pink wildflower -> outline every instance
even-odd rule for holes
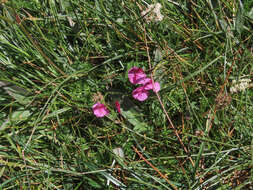
[[[136,88],[132,93],[133,98],[138,99],[136,100],[142,101],[146,100],[148,97],[148,91],[144,89],[144,86],[143,86]]]
[[[121,112],[120,107],[120,105],[118,101],[116,101],[115,104],[116,108],[119,114]]]
[[[92,106],[93,112],[96,116],[97,117],[104,117],[104,116],[109,114],[109,110],[105,107],[105,105],[100,103],[99,101],[98,103],[97,103]]]
[[[132,92],[132,96],[136,99],[140,101],[143,101],[147,99],[148,97],[148,90],[152,90],[151,89],[155,92],[156,92],[160,91],[160,84],[157,82],[152,83],[152,81],[151,79],[146,77],[146,75],[142,69],[137,67],[133,67],[128,71],[128,75],[129,81],[133,84],[141,84],[142,86],[137,88]]]
[[[149,77],[148,79],[147,77],[146,82],[144,85],[144,89],[147,90],[151,90],[151,89],[155,92],[161,91],[160,90],[160,84],[158,82],[154,82],[154,86],[152,83],[152,81]]]
[[[152,80],[149,78],[142,78],[141,81],[140,79],[138,84],[140,84],[145,85],[145,84],[150,82]]]
[[[160,91],[160,84],[158,82],[154,82],[153,91],[156,92]]]
[[[144,81],[142,80],[146,79],[146,75],[142,69],[137,67],[133,67],[128,71],[128,75],[129,81],[133,84],[143,84]]]

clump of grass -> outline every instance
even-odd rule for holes
[[[147,22],[141,12],[156,2],[148,1],[57,1],[2,1],[0,5],[1,18],[0,23],[0,137],[0,189],[42,188],[57,189],[134,189],[207,189],[252,188],[252,139],[253,97],[252,86],[235,93],[230,92],[233,80],[238,81],[242,78],[252,79],[252,18],[252,3],[214,0],[206,1],[160,1],[163,20]],[[154,93],[144,102],[135,101],[131,95],[134,88],[128,81],[127,71],[134,66],[141,67],[162,85],[159,94]],[[111,114],[103,118],[96,118],[91,109],[98,97],[103,99]],[[119,147],[124,151],[124,157],[115,154],[112,150]],[[116,112],[114,101],[120,101],[122,113]]]

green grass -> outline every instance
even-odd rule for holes
[[[244,78],[252,80],[253,68],[253,5],[252,1],[201,0],[197,1],[171,1],[161,0],[163,18],[162,22],[153,22],[147,23],[141,15],[141,11],[146,9],[148,4],[157,3],[151,1],[109,0],[81,1],[73,0],[59,1],[55,0],[41,1],[2,1],[0,8],[0,189],[229,189],[252,189],[253,173],[252,167],[253,153],[252,129],[253,123],[253,96],[252,85],[243,91],[231,93],[232,81]],[[134,66],[141,67],[161,84],[161,90],[158,94],[152,93],[146,101],[138,102],[132,98],[131,93],[136,87],[128,81],[127,71]],[[103,118],[96,118],[91,108],[100,97],[110,111],[110,115]],[[113,148],[122,147],[125,157],[119,157],[113,153]],[[113,103],[117,100],[121,103],[122,114],[118,114]],[[112,168],[113,160],[117,160]],[[107,179],[111,180],[108,187]]]

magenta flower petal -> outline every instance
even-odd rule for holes
[[[133,67],[128,71],[128,75],[129,81],[133,84],[143,84],[143,79],[147,78],[146,77],[146,75],[142,69],[137,67]]]
[[[146,100],[148,97],[148,91],[143,88],[145,87],[142,86],[137,88],[132,92],[132,94],[133,98],[138,99],[136,100],[142,101]]]
[[[160,91],[160,84],[158,82],[154,82],[153,91],[156,92]]]
[[[105,105],[100,103],[99,101],[98,103],[97,103],[92,106],[93,112],[96,116],[97,117],[104,117],[104,116],[109,114],[109,110],[105,107]]]
[[[150,78],[146,78],[144,85],[144,89],[147,90],[149,90],[153,89],[152,80]]]
[[[148,83],[152,83],[151,79],[149,78],[143,78],[138,81],[139,83],[137,84],[141,84],[144,85]],[[148,90],[150,90],[149,88]],[[151,87],[151,89],[152,89],[152,88]],[[146,90],[147,90],[147,89],[146,88]]]
[[[116,101],[115,104],[116,108],[119,114],[121,112],[120,107],[120,105],[118,101]]]
[[[156,92],[160,91],[160,84],[158,82],[154,82],[154,86],[153,87],[152,81],[149,77],[148,79],[147,77],[146,82],[144,85],[144,89],[147,90],[151,90],[152,88],[154,92]]]

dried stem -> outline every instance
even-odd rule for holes
[[[171,187],[175,190],[177,190],[177,187],[170,182],[165,175],[161,173],[158,169],[147,160],[137,149],[133,146],[134,151],[138,154],[141,159],[143,160],[151,167],[164,179],[166,180],[169,185],[171,185]]]
[[[189,154],[189,152],[182,141],[179,135],[177,130],[174,125],[169,116],[162,101],[158,92],[155,92],[161,106],[165,115],[166,115],[167,120],[169,121],[170,125],[174,132],[181,145],[186,153]],[[148,48],[146,34],[146,32],[144,28],[145,40],[146,50],[148,58],[149,67],[150,71],[152,68],[151,61]],[[154,85],[154,81],[153,72],[151,72],[151,78],[153,87]],[[194,168],[194,166],[195,165],[191,157],[189,157],[191,163]]]

